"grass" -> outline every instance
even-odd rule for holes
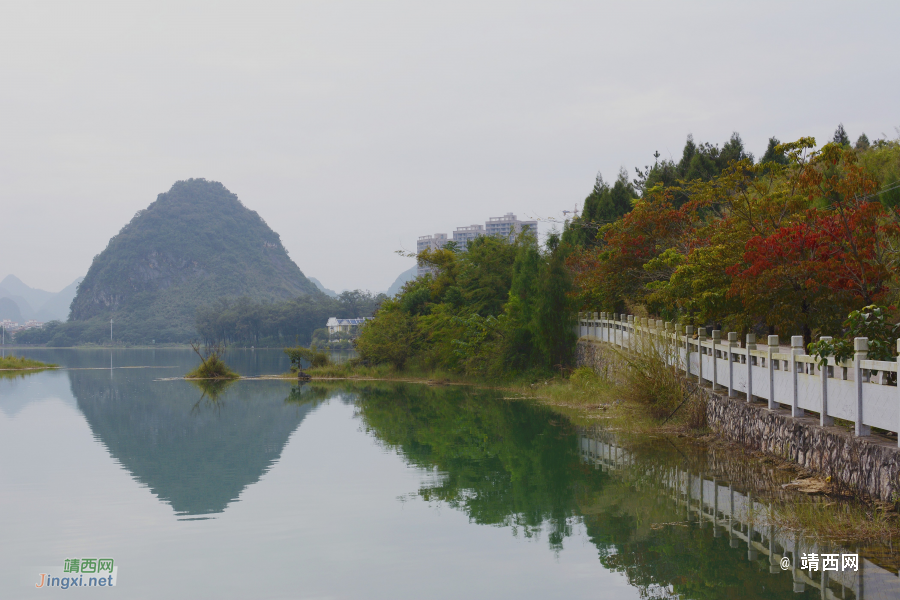
[[[7,356],[0,358],[0,369],[5,370],[26,370],[37,369],[54,368],[58,366],[55,364],[43,363],[43,362],[23,357]]]
[[[680,434],[699,434],[707,432],[706,403],[702,395],[696,393],[694,385],[668,364],[665,347],[644,355],[632,355],[607,347],[602,349],[605,371],[601,376],[588,366],[575,369],[567,379],[557,378],[520,389],[523,397],[531,397],[554,408],[580,425],[595,425],[601,422],[607,430],[639,434],[661,433]]]
[[[771,517],[775,525],[783,529],[803,532],[805,536],[810,536],[837,541],[854,541],[883,542],[900,537],[900,518],[890,503],[872,502],[854,498],[837,498],[826,496],[807,499],[802,498],[777,504]]]
[[[432,369],[423,369],[415,367],[409,367],[399,370],[388,364],[364,365],[351,361],[338,364],[332,363],[322,366],[314,366],[306,369],[306,373],[317,379],[374,379],[390,381],[398,381],[417,382],[433,384],[460,384],[494,388],[510,386],[501,381],[476,378],[462,374]]]

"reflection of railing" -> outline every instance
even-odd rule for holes
[[[900,431],[900,389],[888,374],[898,372],[898,361],[867,361],[868,338],[855,338],[855,353],[852,360],[838,363],[831,356],[825,369],[818,367],[815,356],[805,355],[802,336],[792,336],[790,352],[781,352],[778,336],[768,336],[767,344],[758,349],[754,334],[748,334],[743,349],[733,331],[723,341],[720,330],[713,330],[708,340],[705,328],[699,328],[695,340],[693,328],[659,320],[637,319],[631,316],[603,313],[579,313],[578,333],[580,337],[606,342],[635,353],[657,352],[673,365],[700,381],[708,381],[715,390],[727,391],[729,398],[743,392],[749,401],[755,397],[768,401],[770,410],[782,405],[790,409],[792,418],[803,416],[806,410],[818,413],[821,425],[832,425],[834,417],[854,422],[856,436],[869,435],[871,426],[894,432]]]
[[[738,491],[731,485],[688,470],[637,463],[632,453],[616,445],[611,437],[599,433],[579,436],[582,461],[602,470],[644,474],[659,487],[659,491],[685,510],[687,520],[697,522],[701,528],[711,523],[713,537],[728,536],[732,549],[746,543],[748,560],[756,561],[760,555],[767,556],[771,575],[790,570],[795,592],[804,592],[807,585],[822,591],[822,598],[839,599],[848,598],[878,600],[898,597],[900,586],[898,576],[860,556],[858,570],[816,571],[799,569],[802,554],[858,554],[858,550],[828,546],[780,531],[770,522],[773,506],[754,499],[751,494]],[[786,556],[790,563],[787,570],[782,568],[781,562]]]

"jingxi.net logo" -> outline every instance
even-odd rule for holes
[[[34,587],[40,589],[54,588],[67,589],[78,587],[116,587],[117,573],[118,568],[114,563],[114,558],[66,558],[62,567],[53,567],[45,568],[38,575]]]

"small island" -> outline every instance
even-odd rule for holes
[[[208,348],[205,356],[201,353],[198,345],[191,343],[192,348],[201,360],[201,364],[185,375],[185,379],[226,380],[235,380],[239,378],[238,374],[229,368],[227,364],[222,360],[221,355],[224,354],[224,348],[217,346],[212,348]]]
[[[0,358],[0,370],[7,371],[15,371],[38,370],[58,367],[58,365],[39,361],[19,356],[6,356]]]

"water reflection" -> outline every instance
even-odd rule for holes
[[[613,436],[601,431],[580,431],[540,406],[506,401],[466,389],[437,389],[420,386],[373,386],[357,388],[359,415],[369,432],[417,467],[437,470],[437,476],[416,492],[425,501],[437,501],[465,512],[473,523],[509,527],[514,534],[538,538],[544,531],[552,550],[561,552],[577,521],[583,523],[604,567],[624,573],[644,598],[896,598],[900,592],[896,572],[861,556],[859,572],[816,572],[797,569],[802,553],[859,553],[859,548],[838,548],[774,529],[767,518],[771,506],[753,497],[754,485],[778,486],[788,476],[695,447],[678,447],[663,438],[646,444],[638,454],[618,446]],[[781,569],[781,559],[786,556],[791,560],[788,570]]]
[[[742,491],[723,476],[722,462],[705,460],[700,463],[706,470],[685,468],[683,461],[649,460],[619,446],[614,436],[601,430],[582,432],[580,438],[583,462],[599,471],[613,473],[620,482],[633,490],[627,505],[623,503],[615,511],[601,510],[585,519],[594,541],[610,550],[603,562],[608,566],[624,570],[633,584],[655,592],[652,597],[668,597],[679,594],[692,598],[719,598],[741,588],[755,590],[760,596],[792,593],[817,598],[896,598],[900,592],[896,571],[881,566],[863,556],[859,556],[859,570],[824,571],[800,568],[802,554],[860,554],[859,546],[844,547],[807,538],[796,532],[781,531],[771,523],[773,504],[755,499],[751,491]],[[620,539],[610,534],[609,511],[624,516],[643,515],[643,527],[634,519],[634,530]],[[654,498],[663,508],[641,512],[640,497]],[[754,471],[746,468],[745,476]]]
[[[517,536],[536,537],[545,530],[550,547],[558,550],[572,533],[572,518],[578,515],[576,491],[586,487],[602,487],[605,473],[582,468],[575,430],[569,422],[534,404],[503,401],[498,394],[458,387],[436,388],[419,385],[383,385],[357,387],[359,414],[369,431],[413,464],[426,469],[437,469],[441,475],[434,481],[423,485],[416,493],[426,501],[439,501],[466,512],[473,523],[510,527]]]
[[[498,559],[482,558],[490,579],[524,546],[556,563],[508,576],[527,583],[533,598],[540,581],[561,582],[560,595],[609,596],[609,589],[585,587],[619,572],[642,598],[892,598],[900,596],[895,567],[864,549],[830,547],[771,527],[769,507],[753,490],[777,488],[791,476],[751,461],[733,459],[727,453],[662,438],[624,443],[608,432],[579,429],[540,405],[504,400],[499,393],[462,387],[375,383],[297,384],[275,381],[240,381],[224,386],[153,380],[173,373],[118,367],[141,362],[141,358],[115,353],[112,372],[105,353],[87,370],[57,371],[10,381],[0,380],[0,409],[7,418],[19,416],[26,398],[56,397],[77,405],[94,436],[129,473],[187,521],[227,513],[227,517],[195,523],[174,523],[169,510],[147,530],[130,513],[145,510],[132,504],[118,543],[129,553],[155,539],[158,548],[168,547],[173,536],[194,532],[179,540],[191,545],[178,560],[197,560],[196,568],[221,569],[216,549],[225,542],[228,552],[252,546],[259,561],[284,561],[265,576],[274,580],[288,568],[307,568],[303,581],[320,580],[320,596],[334,591],[336,578],[366,581],[386,576],[385,590],[403,577],[417,585],[414,575],[396,570],[417,560],[410,573],[434,568],[424,578],[452,590],[459,575],[477,568],[465,560],[478,552],[490,535]],[[861,572],[828,573],[780,569],[780,559],[812,552],[860,552]],[[341,400],[322,409],[294,439],[284,461],[286,443],[306,418],[330,399]],[[11,419],[8,428],[44,426],[28,413],[18,421]],[[235,362],[248,369],[261,368],[252,356],[235,355]],[[48,463],[35,459],[23,473],[50,471]],[[566,573],[559,567],[576,554],[585,561]],[[24,498],[46,498],[24,486],[11,489]],[[125,499],[127,492],[104,487],[101,493]],[[168,365],[175,355],[161,352],[157,364]],[[505,532],[535,543],[516,544]],[[174,564],[160,559],[149,572]],[[142,492],[138,494],[156,509],[159,503]],[[19,532],[16,543],[25,546],[30,538]],[[74,549],[85,533],[72,533]],[[256,484],[239,506],[232,503]],[[351,565],[338,577],[331,569]],[[259,479],[278,462],[271,478]],[[406,503],[397,511],[398,495]]]
[[[253,484],[278,460],[289,437],[316,404],[296,402],[286,405],[287,385],[280,382],[249,382],[237,386],[207,385],[201,389],[185,381],[148,382],[146,376],[136,376],[118,371],[112,380],[106,372],[91,370],[68,371],[72,392],[94,435],[131,474],[183,517],[219,514],[248,486]]]

